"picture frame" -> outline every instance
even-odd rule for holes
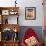
[[[9,15],[9,10],[2,10],[2,15]]]
[[[8,24],[8,16],[3,15],[2,22],[2,24]]]
[[[10,10],[9,13],[11,15],[17,15],[18,13],[18,12],[14,10]]]
[[[25,10],[25,19],[28,20],[36,20],[36,7],[26,7]]]

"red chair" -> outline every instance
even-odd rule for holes
[[[25,33],[24,37],[22,39],[21,46],[27,46],[25,42],[25,40],[33,36],[37,39],[37,35],[36,34],[32,28],[31,28],[27,29],[27,31]],[[34,46],[41,46],[41,45],[38,40],[36,41],[38,41],[36,45]]]

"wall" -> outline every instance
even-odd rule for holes
[[[42,26],[43,25],[43,6],[42,6],[42,0],[21,0],[21,1],[19,1],[20,3],[19,5],[22,5],[20,6],[21,8],[20,8],[20,17],[19,20],[20,20],[21,17],[20,25],[22,25],[22,26]],[[25,20],[25,7],[36,7],[36,20]],[[24,20],[22,21],[22,20]],[[22,23],[21,23],[22,22]],[[28,23],[28,24],[27,24]]]
[[[17,0],[18,5],[20,9],[19,10],[19,16],[20,14],[19,18],[19,22],[20,26],[43,26],[43,11],[42,0]],[[36,7],[36,20],[25,20],[25,7]],[[4,7],[5,5],[5,7],[10,6],[14,6],[15,5],[14,1],[16,0],[8,0],[10,1],[6,0],[0,0],[0,6]],[[10,19],[9,18],[9,20],[10,20]],[[28,24],[27,25],[27,23],[28,23]]]

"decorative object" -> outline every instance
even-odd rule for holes
[[[10,15],[14,15],[14,10],[10,10]]]
[[[25,10],[25,19],[28,20],[35,20],[36,18],[36,8],[34,7],[26,7]]]
[[[3,15],[2,22],[4,24],[8,24],[8,15]]]
[[[15,8],[17,3],[16,1],[18,0],[15,0]]]
[[[17,32],[17,29],[15,27],[14,32]]]
[[[10,10],[9,14],[12,15],[17,15],[18,13],[18,12],[14,10]]]
[[[11,29],[10,28],[6,28],[3,30],[2,39],[3,40],[5,41],[12,40],[12,34],[13,34]]]
[[[9,15],[9,10],[2,10],[2,15]]]
[[[14,32],[13,40],[16,41],[14,40],[18,40],[18,32]]]
[[[16,32],[14,34],[14,41],[17,40],[18,40],[18,33],[16,28],[14,26],[14,30],[12,31]]]

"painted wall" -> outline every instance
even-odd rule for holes
[[[25,26],[26,25],[26,26],[42,26],[43,25],[43,6],[42,6],[42,0],[21,0],[21,1],[19,1],[20,2],[21,8],[20,8],[20,17],[19,20],[20,20],[21,17],[20,25]],[[36,7],[36,20],[25,20],[25,7]],[[23,21],[22,21],[23,20]],[[21,23],[22,22],[22,23]]]
[[[19,6],[19,16],[20,14],[19,18],[19,22],[20,26],[43,26],[43,11],[42,0],[17,0],[17,4],[18,2],[17,6]],[[25,20],[25,7],[36,7],[36,20]],[[10,1],[6,0],[0,0],[0,6],[4,7],[5,5],[5,7],[9,6],[7,7],[11,6],[15,6],[15,5],[14,1],[16,0],[8,0]],[[15,22],[15,21],[16,20],[12,21]],[[11,16],[10,18],[12,18]],[[10,20],[10,19],[9,18],[9,20]]]

